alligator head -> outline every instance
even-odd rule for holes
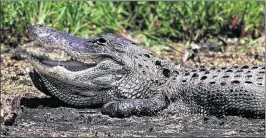
[[[77,106],[89,106],[97,104],[102,104],[120,97],[131,98],[137,98],[148,95],[143,95],[147,89],[148,86],[153,80],[151,76],[161,77],[149,74],[150,73],[155,73],[159,71],[157,67],[160,61],[158,60],[148,60],[153,56],[148,51],[140,47],[137,47],[135,43],[127,39],[118,37],[113,34],[108,34],[100,36],[94,39],[89,39],[79,38],[66,33],[57,31],[42,25],[34,25],[30,27],[30,34],[35,39],[44,47],[50,47],[60,49],[64,51],[72,57],[72,60],[62,61],[53,60],[46,56],[37,56],[31,55],[28,59],[35,69],[30,75],[36,87],[41,91],[49,95],[56,97],[66,103]],[[93,62],[81,62],[88,59]],[[143,68],[140,71],[139,68]],[[137,84],[143,84],[137,86]]]

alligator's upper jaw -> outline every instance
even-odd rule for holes
[[[50,28],[46,27],[42,25],[34,25],[29,28],[29,30],[30,34],[33,39],[36,40],[37,43],[45,48],[61,49],[73,57],[79,58],[86,59],[90,57],[97,57],[102,51],[102,47],[99,47],[95,46],[93,41],[88,39],[80,38],[74,36],[70,34],[54,30]]]

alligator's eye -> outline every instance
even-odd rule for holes
[[[106,43],[106,39],[102,38],[99,38],[97,41],[97,42],[102,44],[105,43]]]
[[[44,25],[43,24],[39,24],[39,27],[44,27]]]

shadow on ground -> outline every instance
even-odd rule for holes
[[[134,116],[127,118],[113,118],[101,114],[99,108],[91,109],[81,109],[71,108],[66,106],[52,98],[41,98],[34,97],[26,99],[25,98],[21,101],[22,107],[22,111],[12,126],[1,126],[1,136],[29,137],[46,136],[44,137],[57,136],[114,136],[119,137],[128,136],[132,137],[136,136],[138,137],[157,136],[161,137],[178,136],[194,136],[207,137],[205,136],[214,137],[222,136],[265,137],[265,119],[250,119],[230,116],[219,119],[215,117],[205,117],[198,115],[180,115],[175,109],[175,104],[172,105],[157,116],[150,116],[138,117]]]

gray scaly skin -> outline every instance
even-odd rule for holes
[[[42,25],[35,25],[30,28],[31,35],[44,47],[51,47],[64,50],[76,60],[62,61],[58,61],[52,60],[45,56],[29,56],[28,59],[35,69],[30,75],[35,85],[38,89],[46,94],[56,98],[69,105],[76,107],[91,107],[97,105],[103,106],[102,113],[115,117],[124,117],[132,115],[153,115],[167,107],[172,102],[178,102],[178,104],[187,107],[190,113],[197,113],[205,115],[213,115],[217,116],[228,115],[235,115],[256,118],[265,118],[264,96],[265,92],[265,66],[238,66],[223,68],[201,68],[193,69],[183,68],[176,64],[170,61],[159,59],[149,52],[128,39],[118,37],[112,34],[103,35],[93,39],[88,39],[78,38],[69,34],[57,31],[46,27]],[[80,62],[88,59],[94,62]]]

